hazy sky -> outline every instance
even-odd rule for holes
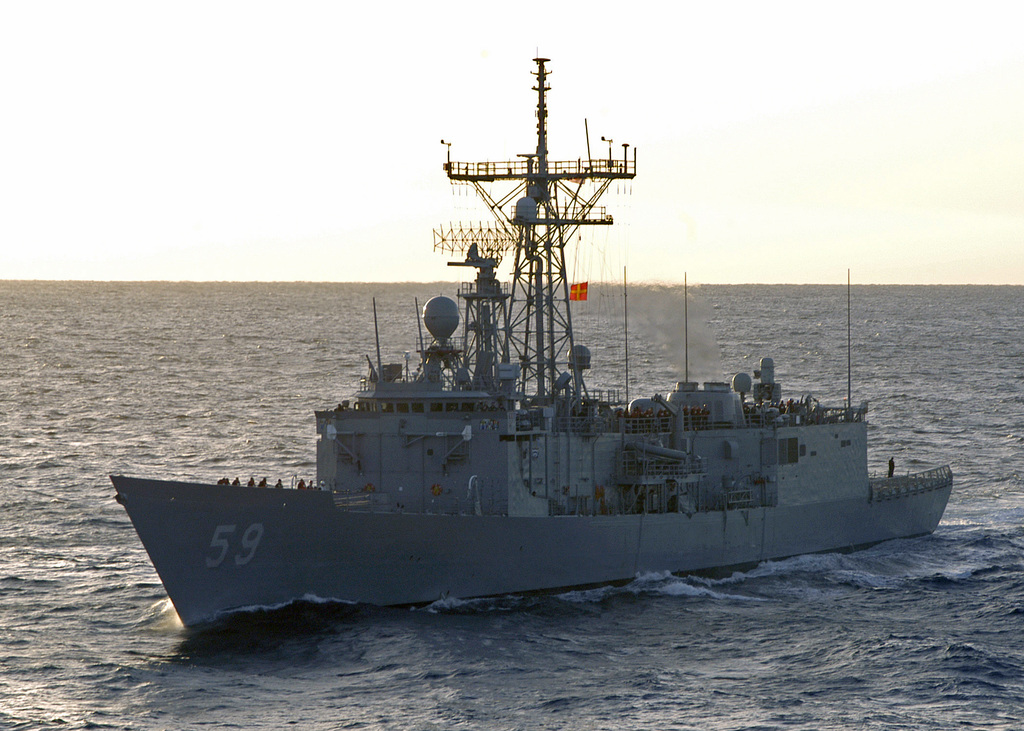
[[[467,189],[450,187],[441,167],[449,139],[453,160],[503,160],[534,149],[533,56],[550,57],[551,158],[585,157],[584,118],[595,157],[607,153],[601,135],[638,148],[638,177],[605,200],[619,225],[601,229],[572,256],[576,279],[617,279],[628,264],[631,280],[726,282],[845,282],[848,267],[856,283],[1024,283],[1024,5],[1017,3],[729,3],[689,2],[485,3],[15,2],[0,2],[0,279],[126,279],[379,281],[452,279],[443,256],[432,251],[432,228],[479,214]]]

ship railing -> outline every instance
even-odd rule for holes
[[[469,282],[461,282],[457,290],[457,296],[466,299],[480,298],[487,297],[491,298],[498,297],[506,298],[510,297],[510,288],[507,282],[499,283],[495,292],[482,293],[477,289],[477,285],[474,280]],[[465,336],[461,339],[465,342]]]
[[[647,477],[658,478],[672,477],[681,478],[689,476],[693,471],[690,467],[683,463],[657,462],[650,462],[629,458],[623,460],[621,476],[628,482]]]
[[[753,427],[775,425],[791,426],[865,422],[868,409],[866,405],[852,408],[840,407],[818,407],[809,408],[801,403],[794,404],[775,404],[762,407],[744,407],[744,419],[746,424]]]
[[[670,478],[681,479],[704,474],[706,470],[702,459],[697,455],[689,455],[684,459],[667,458],[628,448],[623,450],[620,465],[620,481],[629,483],[648,478]]]
[[[510,423],[514,425],[514,431],[519,432],[525,432],[539,430],[544,428],[545,418],[542,409],[535,408],[521,410],[517,412],[509,412]]]
[[[741,484],[724,491],[724,496],[726,509],[739,509],[755,507],[758,505],[754,493],[753,486],[749,484]]]
[[[655,416],[639,416],[621,415],[622,432],[626,434],[666,434],[672,431],[675,417],[667,413]],[[698,431],[731,428],[736,427],[732,421],[713,421],[708,415],[698,414],[687,414],[682,417],[682,427],[684,431]]]
[[[622,403],[620,399],[620,393],[618,389],[588,389],[587,395],[590,402],[613,405]]]
[[[644,434],[667,433],[671,432],[673,418],[671,415],[653,416],[631,416],[623,414],[621,422],[623,433],[628,434]]]
[[[491,162],[462,162],[450,161],[445,163],[444,168],[450,179],[462,181],[491,181],[505,179],[522,179],[527,177],[540,175],[535,161],[531,159]],[[545,176],[549,178],[558,178],[570,180],[592,178],[634,178],[636,173],[636,161],[628,159],[580,159],[573,161],[548,161]]]
[[[733,428],[737,425],[732,421],[714,421],[707,415],[684,415],[682,421],[683,431],[690,431],[715,430]]]
[[[555,431],[570,432],[582,434],[601,434],[615,431],[614,419],[609,416],[601,415],[586,415],[582,416],[560,417],[554,421]]]
[[[871,501],[888,500],[918,494],[948,487],[952,484],[952,472],[948,464],[915,473],[890,477],[873,477],[869,479],[870,491]]]
[[[349,493],[333,492],[332,496],[335,507],[339,510],[349,512],[394,513],[404,512],[404,505],[396,505],[391,492],[353,492]],[[471,499],[460,499],[456,497],[447,497],[443,499],[431,500],[431,504],[421,510],[415,510],[411,512],[439,515],[462,515],[477,514],[478,503]],[[483,507],[486,514],[494,514],[493,495],[490,501]]]
[[[812,423],[826,424],[853,422],[864,422],[867,412],[866,406],[852,408],[842,407],[830,407],[820,408],[809,414],[808,421]]]
[[[391,501],[388,493],[378,492],[364,492],[346,493],[332,492],[334,505],[340,510],[374,512],[389,511],[391,507]]]
[[[771,507],[778,504],[778,494],[775,484],[766,479],[762,474],[746,475],[735,481],[723,486],[721,497],[724,503],[718,502],[718,498],[711,487],[701,496],[708,504],[715,503],[715,509],[725,509],[729,510],[759,507]]]

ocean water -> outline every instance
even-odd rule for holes
[[[852,287],[852,396],[870,402],[871,470],[881,472],[892,455],[900,472],[950,462],[956,483],[944,520],[933,536],[886,543],[855,554],[798,557],[717,579],[644,575],[622,588],[438,604],[414,610],[308,603],[236,616],[198,630],[182,629],[108,480],[109,473],[188,479],[309,476],[314,471],[314,411],[349,397],[374,348],[371,298],[377,297],[384,360],[399,362],[416,347],[415,302],[452,289],[446,285],[103,283],[0,282],[0,728],[121,729],[962,729],[1024,729],[1024,287]],[[844,286],[707,286],[691,288],[684,334],[681,288],[629,288],[630,395],[665,392],[684,377],[719,380],[771,355],[786,393],[840,404],[847,394],[847,294]],[[622,292],[592,285],[590,300],[573,311],[581,339],[595,351],[591,386],[624,389]]]

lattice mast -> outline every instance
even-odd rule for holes
[[[507,308],[501,360],[516,359],[521,366],[520,389],[530,399],[537,402],[551,401],[558,390],[570,390],[577,399],[585,393],[581,367],[572,368],[572,380],[567,384],[562,374],[574,346],[564,248],[582,225],[611,225],[614,219],[596,204],[613,180],[634,178],[637,155],[628,160],[628,145],[623,145],[623,159],[613,161],[609,144],[609,159],[587,159],[565,162],[548,160],[547,125],[548,59],[536,57],[537,143],[535,152],[519,155],[519,161],[466,163],[448,161],[444,167],[451,181],[471,183],[495,217],[495,226],[464,227],[435,231],[435,248],[461,254],[473,247],[472,253],[498,259],[509,250],[515,252],[511,298]],[[515,185],[502,196],[491,195],[490,183],[513,181]]]

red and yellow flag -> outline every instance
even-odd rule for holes
[[[581,283],[573,284],[570,286],[569,301],[586,301],[588,297],[588,282]]]

